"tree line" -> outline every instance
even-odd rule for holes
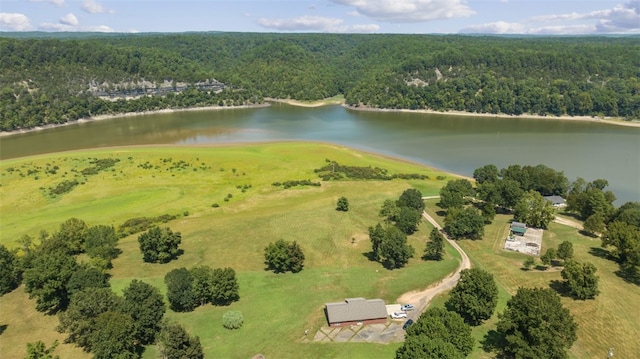
[[[0,130],[11,130],[65,122],[96,115],[167,108],[258,103],[265,97],[315,100],[342,94],[349,105],[379,108],[453,110],[486,113],[557,115],[613,116],[634,119],[640,118],[640,76],[637,60],[638,45],[634,38],[518,38],[447,35],[267,34],[218,33],[197,34],[120,35],[90,38],[58,36],[54,38],[0,37],[0,105],[4,110],[0,115]],[[191,88],[179,93],[128,100],[108,101],[95,97],[95,88],[128,90],[156,87],[165,82],[191,84]],[[198,90],[196,84],[214,79],[224,83],[225,91]]]

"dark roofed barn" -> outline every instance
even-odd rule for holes
[[[326,315],[329,326],[336,327],[351,325],[371,324],[380,323],[386,323],[387,317],[386,305],[382,299],[348,298],[344,302],[326,303],[325,308]]]

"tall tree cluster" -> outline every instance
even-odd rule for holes
[[[167,298],[170,304],[171,309],[175,311],[184,312],[193,311],[196,307],[210,303],[213,305],[228,305],[233,302],[239,300],[239,287],[235,273],[232,268],[220,268],[212,269],[207,266],[201,266],[190,269],[182,268],[174,269],[166,274],[164,279],[167,286]]]
[[[385,224],[378,223],[376,226],[369,227],[369,235],[372,245],[371,258],[382,263],[387,268],[393,269],[402,267],[408,263],[409,259],[413,257],[414,253],[414,248],[407,243],[407,236],[416,232],[422,217],[422,213],[425,207],[421,192],[417,189],[409,188],[402,193],[396,201],[389,199],[384,201],[379,213],[384,219]]]

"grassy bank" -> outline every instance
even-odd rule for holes
[[[314,333],[325,321],[322,313],[323,303],[357,296],[382,298],[391,303],[405,291],[427,286],[443,277],[457,266],[457,260],[450,255],[442,262],[425,262],[419,259],[431,228],[424,223],[410,241],[418,253],[403,270],[388,271],[364,255],[371,249],[366,229],[379,221],[378,211],[384,199],[395,198],[409,187],[419,188],[425,195],[435,195],[446,180],[434,180],[438,176],[448,175],[427,168],[332,145],[292,143],[223,147],[117,148],[56,154],[4,161],[0,165],[0,243],[12,248],[20,247],[16,240],[25,233],[36,238],[41,230],[55,231],[61,222],[71,217],[83,218],[89,225],[106,224],[117,226],[129,218],[172,214],[180,217],[166,225],[182,233],[184,254],[175,261],[164,265],[143,263],[135,234],[121,239],[118,245],[122,252],[110,272],[112,286],[118,294],[135,277],[165,290],[162,277],[171,269],[204,265],[235,268],[240,284],[240,300],[228,307],[202,307],[191,313],[166,313],[200,338],[207,357],[246,358],[258,353],[277,358],[392,357],[399,344],[302,343],[305,328]],[[0,325],[6,326],[0,338],[3,359],[24,357],[26,343],[41,340],[48,344],[65,337],[54,331],[58,318],[39,314],[22,287],[0,298]],[[320,187],[309,186],[286,188],[272,186],[273,182],[307,179],[320,182],[313,170],[326,165],[326,158],[347,165],[381,167],[392,173],[417,173],[430,176],[428,180],[355,181],[323,182]],[[305,269],[299,274],[276,275],[263,270],[263,247],[278,239],[299,241],[306,256]],[[227,310],[242,310],[246,325],[236,332],[223,329],[220,318]],[[72,345],[61,344],[55,352],[63,357],[90,357]],[[53,196],[50,190],[66,180],[79,182],[68,192]],[[337,212],[334,205],[340,196],[349,197],[350,212]],[[88,170],[104,159],[112,159],[113,166],[97,171]],[[144,357],[154,358],[154,348],[149,348]]]

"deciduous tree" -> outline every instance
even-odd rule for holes
[[[203,359],[204,357],[203,350],[198,336],[191,337],[181,325],[167,321],[165,321],[159,334],[157,342],[161,355],[165,358]]]
[[[407,235],[395,226],[389,226],[385,228],[385,233],[384,238],[379,248],[379,255],[381,263],[386,267],[391,269],[403,267],[414,254],[414,249],[407,242]]]
[[[176,258],[181,252],[179,248],[181,241],[181,236],[180,232],[172,232],[170,228],[166,227],[162,228],[155,226],[146,232],[140,235],[138,238],[140,249],[143,254],[143,258],[145,262],[160,263],[166,263]]]
[[[68,304],[69,296],[67,285],[71,277],[78,267],[76,259],[63,248],[58,250],[52,249],[45,252],[40,247],[35,256],[30,262],[29,267],[25,269],[23,276],[25,285],[25,289],[29,294],[30,299],[36,297],[36,309],[47,314],[53,314],[60,310],[64,310]]]
[[[618,262],[624,265],[640,266],[640,229],[637,227],[621,221],[617,221],[610,222],[602,238],[602,246],[605,247],[611,246],[615,248],[611,252]]]
[[[555,218],[555,210],[552,204],[541,196],[540,193],[534,191],[530,191],[525,193],[517,204],[514,211],[514,216],[515,220],[525,223],[530,227],[541,228],[547,228],[548,224]]]
[[[565,264],[561,274],[565,281],[565,285],[573,297],[583,300],[590,299],[594,299],[599,294],[598,283],[599,277],[595,275],[597,268],[591,263],[582,263],[572,260],[568,260]]]
[[[212,292],[213,294],[211,303],[215,305],[228,305],[234,301],[239,300],[239,286],[235,272],[232,268],[226,267],[228,268],[216,268],[213,272]]]
[[[90,334],[91,351],[96,359],[110,359],[114,358],[123,359],[135,359],[139,357],[138,353],[139,349],[136,343],[135,332],[135,325],[134,321],[129,315],[116,311],[109,311],[99,315],[96,319],[95,324],[96,330]]]
[[[567,260],[573,258],[573,246],[572,242],[567,241],[563,241],[558,247],[557,252],[557,254],[556,252],[558,258],[566,261]]]
[[[72,342],[88,351],[91,351],[91,334],[98,329],[96,324],[97,318],[100,314],[110,311],[118,311],[122,304],[122,298],[118,297],[110,288],[101,287],[103,288],[90,287],[80,290],[73,294],[67,310],[59,314],[59,325],[56,330],[69,334],[64,342]]]
[[[446,310],[442,308],[430,308],[421,314],[418,320],[406,330],[406,338],[425,338],[433,340],[440,340],[451,345],[460,353],[462,357],[466,357],[473,350],[474,344],[474,340],[471,334],[471,329],[457,313]]]
[[[116,247],[118,242],[118,238],[116,234],[115,230],[112,226],[99,225],[88,228],[85,233],[84,250],[89,257],[104,259],[110,268],[111,260],[115,259],[120,254],[120,250]]]
[[[471,239],[480,239],[484,234],[484,219],[478,210],[472,207],[468,207],[463,209],[455,208],[449,209],[446,217],[445,218],[445,230],[450,237],[454,239],[468,238]]]
[[[272,270],[276,273],[281,273],[289,271],[296,273],[303,269],[305,257],[299,245],[295,241],[290,243],[283,240],[279,240],[274,243],[270,243],[265,249],[265,262],[268,270]]]
[[[198,304],[193,292],[193,278],[186,268],[178,268],[171,271],[166,274],[164,280],[167,287],[167,298],[170,304],[171,309],[175,311],[182,312],[192,311]]]
[[[163,296],[157,288],[144,282],[135,279],[123,290],[123,296],[122,311],[130,316],[134,321],[135,333],[135,337],[138,342],[143,345],[153,344],[156,334],[159,331],[161,322],[166,310]]]
[[[498,334],[501,338],[498,345],[502,355],[514,358],[555,358],[562,359],[567,358],[567,351],[577,339],[577,326],[572,315],[569,310],[563,307],[559,295],[550,289],[534,288],[519,288],[517,292],[507,303],[507,307],[501,315],[497,327]]]
[[[416,232],[418,228],[418,224],[420,223],[422,217],[421,212],[415,209],[403,205],[400,209],[395,221],[395,226],[401,230],[404,234],[410,235]]]
[[[402,192],[397,202],[399,207],[408,207],[413,209],[421,213],[425,208],[425,204],[422,198],[422,194],[418,189],[410,188]]]
[[[19,285],[21,277],[20,263],[14,252],[8,250],[4,245],[0,245],[0,296],[9,292],[16,288]]]
[[[460,279],[457,284],[450,293],[450,297],[445,304],[446,308],[457,313],[470,325],[478,325],[491,317],[497,304],[498,290],[493,277],[489,272],[478,268],[462,270],[460,274]]]
[[[440,189],[440,206],[445,209],[455,207],[461,207],[467,202],[466,197],[474,195],[473,188],[471,184],[468,180],[465,179],[449,180],[446,185]]]

